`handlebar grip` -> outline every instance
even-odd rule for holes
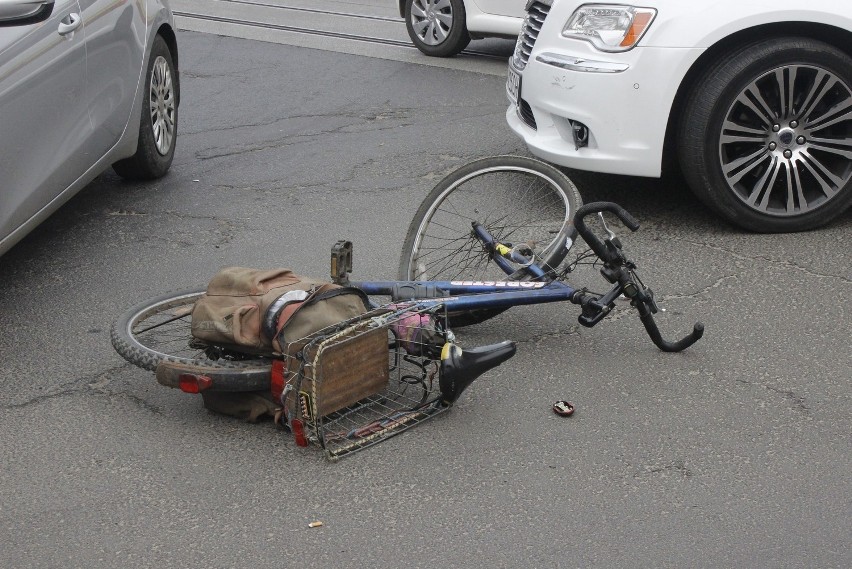
[[[587,230],[584,222],[584,218],[591,214],[607,211],[613,213],[632,231],[636,231],[639,227],[639,222],[629,213],[623,208],[617,204],[612,202],[593,202],[582,206],[577,211],[574,218],[576,225],[580,231]]]
[[[610,202],[593,202],[580,207],[577,211],[573,219],[573,223],[577,230],[594,252],[604,261],[610,261],[610,255],[603,243],[594,234],[586,225],[585,218],[589,215],[607,211],[613,213],[632,231],[636,231],[639,227],[639,222],[623,208],[617,204]]]
[[[678,352],[687,348],[696,342],[703,336],[704,330],[704,324],[698,321],[694,326],[692,333],[678,341],[672,342],[663,339],[661,334],[654,320],[653,313],[641,311],[640,318],[645,328],[647,333],[655,345],[664,352]]]

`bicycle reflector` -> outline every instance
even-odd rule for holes
[[[179,374],[179,388],[186,393],[197,394],[213,386],[213,380],[207,376],[188,373]]]
[[[297,446],[302,447],[308,447],[308,441],[306,436],[303,422],[299,419],[293,419],[290,423],[291,430],[294,436]]]

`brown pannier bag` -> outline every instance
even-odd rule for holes
[[[370,309],[366,295],[358,289],[341,286],[297,274],[286,268],[263,270],[240,267],[228,267],[219,271],[209,283],[206,293],[199,298],[192,311],[192,336],[213,344],[238,346],[250,352],[282,352],[288,343],[296,341],[328,326],[356,317]]]
[[[368,299],[360,289],[344,287],[297,274],[286,268],[263,270],[240,267],[228,267],[219,271],[209,282],[206,293],[199,298],[192,311],[192,335],[201,340],[222,346],[234,346],[241,351],[259,353],[276,352],[283,355],[291,342],[296,342],[324,328],[358,316],[369,309]],[[205,407],[213,411],[253,422],[265,416],[279,417],[281,410],[280,393],[273,394],[270,390],[251,392],[201,392]],[[294,405],[295,398],[291,393],[289,404]]]

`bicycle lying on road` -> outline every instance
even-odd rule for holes
[[[317,443],[334,459],[389,437],[449,408],[477,377],[515,355],[515,344],[510,341],[469,349],[459,348],[453,329],[483,322],[514,306],[566,302],[580,306],[579,323],[592,328],[612,311],[620,297],[634,307],[651,341],[664,352],[679,352],[702,338],[704,326],[698,322],[687,336],[676,341],[664,340],[653,316],[658,310],[653,293],[638,277],[636,264],[627,257],[621,242],[605,222],[603,213],[612,214],[633,232],[640,224],[619,205],[605,201],[584,205],[573,183],[556,168],[528,157],[502,156],[473,161],[448,175],[426,197],[410,225],[403,248],[397,281],[351,281],[352,243],[339,241],[331,251],[331,282],[363,290],[373,302],[369,311],[268,353],[200,341],[192,335],[191,312],[203,289],[167,295],[144,302],[130,310],[113,325],[112,342],[117,352],[134,365],[155,372],[159,383],[193,393],[268,392],[275,367],[282,368],[284,391],[276,397],[299,444]],[[569,276],[581,262],[594,263],[610,288],[600,294],[571,284]],[[580,236],[590,249],[566,264],[564,260]],[[332,403],[345,381],[369,384]],[[352,362],[368,352],[373,360],[360,371]],[[589,221],[599,217],[604,235],[598,238]]]

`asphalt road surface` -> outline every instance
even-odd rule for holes
[[[151,375],[124,362],[109,345],[109,326],[122,311],[146,297],[203,284],[221,266],[293,267],[305,274],[325,276],[330,245],[343,237],[355,242],[355,278],[393,278],[407,225],[419,202],[446,172],[487,154],[527,153],[506,125],[502,75],[186,31],[179,34],[182,90],[178,147],[171,173],[160,181],[132,185],[107,172],[0,260],[0,567],[852,567],[850,461],[852,278],[849,246],[852,212],[819,232],[775,236],[747,234],[720,222],[687,194],[680,179],[644,180],[569,172],[587,201],[616,200],[642,221],[640,232],[622,236],[665,310],[659,324],[669,336],[685,333],[700,318],[708,329],[703,340],[682,354],[663,354],[651,344],[627,306],[592,330],[578,326],[574,305],[516,309],[460,335],[467,347],[511,337],[518,342],[518,355],[470,387],[450,413],[337,463],[327,463],[317,449],[302,449],[270,424],[248,424],[206,412],[196,397],[158,386]],[[573,418],[557,417],[550,406],[561,398],[578,406]]]

